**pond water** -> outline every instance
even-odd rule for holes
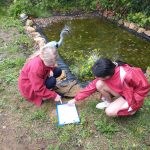
[[[59,39],[59,35],[62,28],[66,25],[68,25],[71,29],[71,33],[67,36],[65,37],[63,45],[59,48],[59,53],[67,65],[68,64],[69,66],[76,65],[83,65],[85,60],[85,63],[92,54],[97,55],[100,57],[105,57],[109,58],[114,61],[115,60],[121,60],[129,63],[135,66],[142,67],[140,68],[146,69],[148,65],[149,67],[150,65],[150,42],[146,41],[119,27],[117,25],[110,22],[102,18],[96,17],[92,17],[88,18],[80,19],[67,20],[57,23],[55,23],[49,27],[43,28],[43,33],[48,37],[49,41],[53,41],[54,40],[58,41]]]

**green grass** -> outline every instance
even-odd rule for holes
[[[0,64],[0,106],[0,112],[7,114],[9,114],[6,120],[10,119],[17,120],[17,127],[14,126],[13,129],[18,131],[18,128],[22,128],[26,130],[26,136],[29,137],[36,147],[35,149],[40,149],[40,145],[38,141],[44,145],[46,150],[73,150],[77,149],[90,150],[94,149],[97,150],[101,149],[104,150],[121,150],[130,150],[128,149],[137,150],[145,150],[150,149],[149,139],[150,137],[150,116],[149,118],[150,110],[150,98],[147,99],[142,109],[133,116],[121,118],[111,118],[106,116],[104,111],[96,109],[95,107],[99,100],[92,97],[78,105],[77,106],[79,113],[81,121],[79,124],[72,124],[61,127],[57,125],[56,106],[54,101],[52,100],[43,103],[43,104],[39,109],[31,103],[27,102],[19,93],[17,85],[17,81],[20,69],[21,69],[26,59],[26,55],[23,55],[25,50],[27,53],[31,53],[32,45],[32,41],[27,36],[22,33],[17,33],[15,38],[5,44],[9,48],[7,52],[5,49],[6,48],[0,49],[0,54],[7,54],[6,56],[4,55]],[[18,24],[13,25],[15,26],[6,25],[9,29],[18,28]],[[24,45],[21,50],[19,48],[23,43]],[[2,26],[5,26],[8,22],[4,22]]]
[[[2,17],[1,19],[0,17],[1,28],[6,31],[10,28],[12,27],[16,27],[19,32],[22,33],[24,32],[24,30],[21,22],[18,20],[12,17]]]
[[[53,145],[49,145],[47,150],[60,150],[58,146],[54,147]]]
[[[42,120],[43,121],[47,119],[47,115],[45,114],[46,113],[41,110],[37,110],[31,114],[31,119],[30,117],[31,121],[36,120]]]

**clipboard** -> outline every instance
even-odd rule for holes
[[[62,126],[68,124],[75,123],[79,123],[80,121],[79,115],[78,114],[77,109],[75,104],[71,105],[71,106],[66,103],[62,104],[57,104],[56,107],[58,121],[58,125]]]

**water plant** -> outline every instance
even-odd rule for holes
[[[71,67],[70,67],[73,74],[77,76],[80,80],[85,81],[93,78],[92,69],[91,69],[94,64],[95,61],[100,57],[98,53],[92,53],[90,57],[87,59],[85,59],[77,61],[78,62],[76,66],[75,65],[71,65]]]

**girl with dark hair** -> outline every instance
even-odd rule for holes
[[[136,111],[142,107],[144,100],[148,93],[150,88],[150,85],[141,69],[136,67],[133,67],[126,63],[121,61],[112,62],[112,61],[106,58],[101,58],[96,61],[92,68],[92,71],[96,79],[92,81],[89,85],[77,94],[74,99],[69,101],[68,104],[71,104],[84,99],[89,96],[96,91],[100,92],[101,99],[104,101],[96,105],[96,108],[101,109],[107,108],[105,110],[105,111],[108,116],[124,116],[133,115]]]

